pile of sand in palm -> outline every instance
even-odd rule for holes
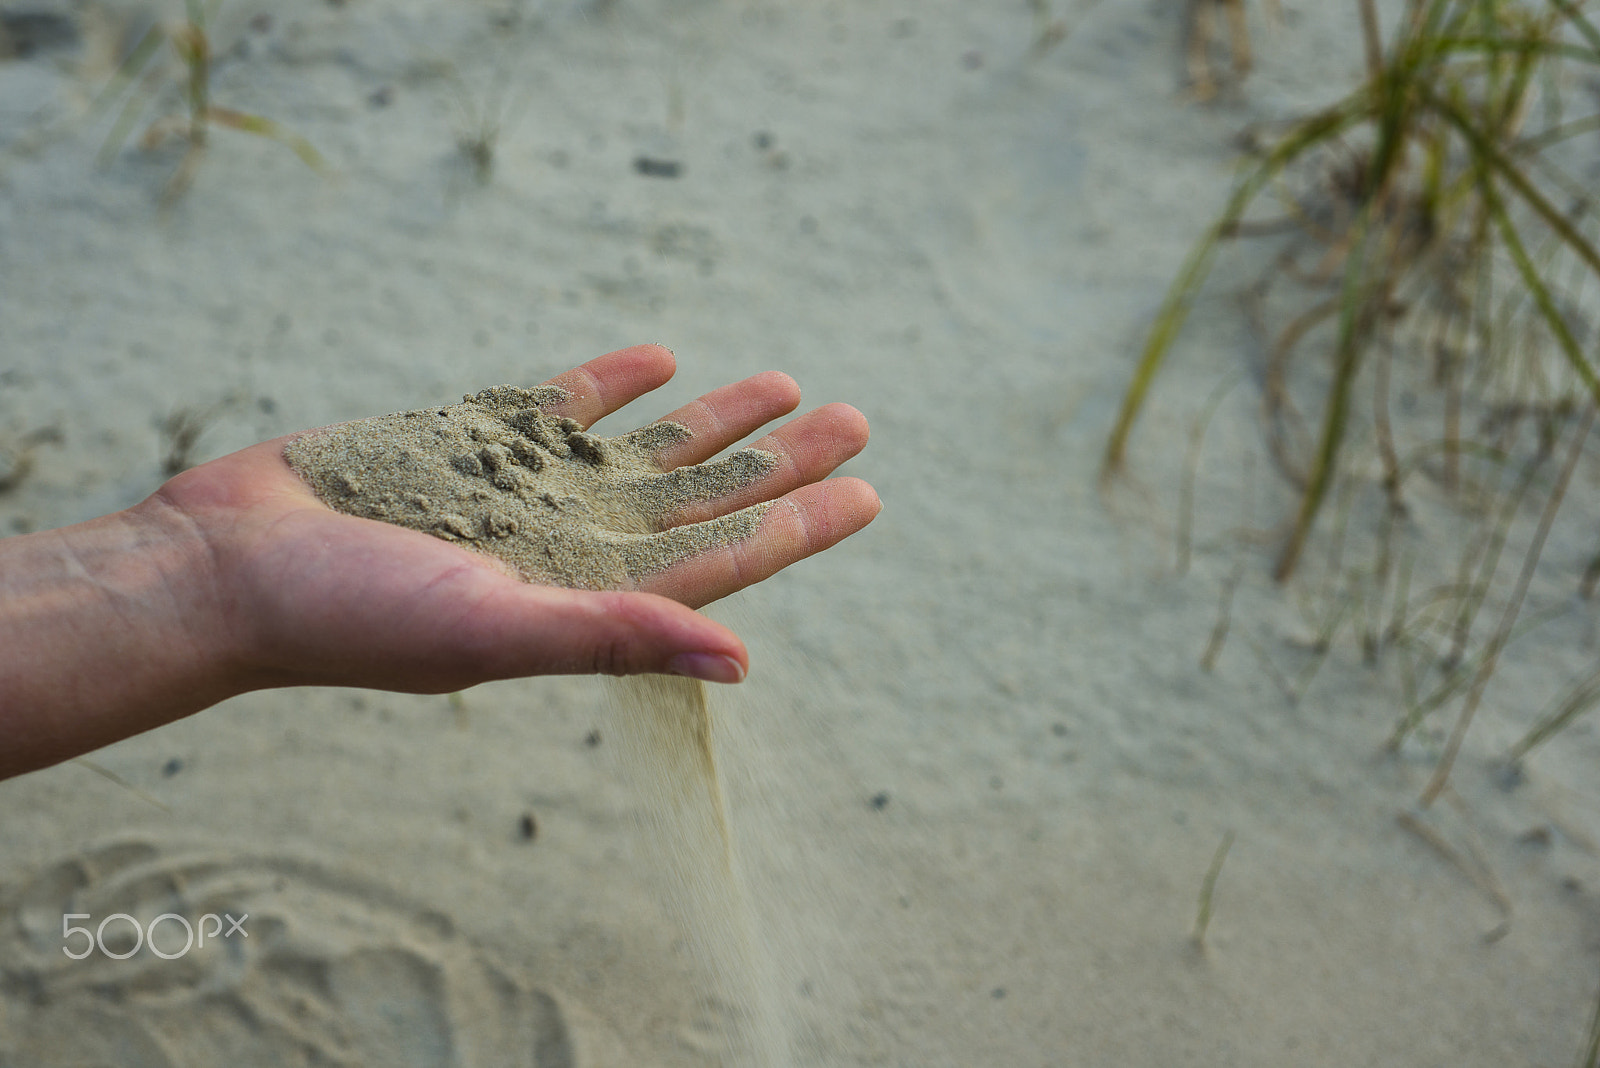
[[[767,501],[703,522],[671,526],[684,507],[737,493],[770,472],[778,462],[773,453],[743,449],[719,461],[662,471],[655,455],[690,438],[692,432],[678,423],[657,422],[616,438],[587,434],[575,420],[552,416],[543,409],[571,399],[555,386],[531,390],[501,385],[465,397],[460,405],[416,410],[342,424],[295,439],[285,450],[286,459],[324,502],[339,511],[419,530],[506,561],[529,582],[591,589],[628,588],[639,579],[716,546],[729,544],[753,534]]]

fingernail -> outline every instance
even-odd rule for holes
[[[683,653],[673,657],[668,666],[671,673],[704,681],[728,684],[742,682],[745,677],[745,671],[738,661],[725,655],[705,653]]]

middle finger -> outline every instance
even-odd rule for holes
[[[751,448],[773,454],[778,463],[762,477],[722,497],[688,501],[665,519],[668,526],[697,522],[716,517],[761,501],[771,500],[802,486],[824,479],[840,465],[860,452],[868,441],[869,429],[865,416],[847,404],[833,403],[811,411],[788,422],[752,444]]]

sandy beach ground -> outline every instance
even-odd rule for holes
[[[1096,468],[1143,332],[1181,259],[1227,193],[1244,127],[1298,114],[1345,91],[1361,70],[1355,6],[1287,0],[1276,30],[1251,6],[1259,65],[1245,85],[1202,107],[1182,98],[1182,5],[1144,0],[1054,0],[1065,38],[1044,51],[1024,2],[676,0],[510,3],[371,0],[228,3],[214,25],[216,102],[281,121],[326,157],[325,178],[271,141],[218,129],[189,191],[164,212],[158,202],[183,146],[126,147],[97,167],[112,116],[82,117],[141,18],[181,18],[181,4],[36,2],[0,8],[51,14],[72,28],[0,63],[0,448],[32,446],[33,470],[0,496],[0,533],[65,525],[132,504],[160,485],[174,415],[200,419],[195,462],[292,430],[438,403],[502,382],[530,386],[597,354],[645,340],[673,347],[680,369],[671,385],[600,426],[620,434],[719,384],[772,367],[796,376],[810,406],[843,399],[867,412],[874,441],[846,470],[878,487],[887,509],[865,533],[711,610],[750,642],[752,677],[715,695],[730,730],[723,768],[798,1065],[1568,1066],[1578,1058],[1600,979],[1600,736],[1581,722],[1508,781],[1492,761],[1596,655],[1596,610],[1581,605],[1512,647],[1431,824],[1503,890],[1511,926],[1486,885],[1397,822],[1427,781],[1448,720],[1395,756],[1381,749],[1401,707],[1398,674],[1343,640],[1293,704],[1273,679],[1305,669],[1315,585],[1273,586],[1270,546],[1248,549],[1229,642],[1211,674],[1197,666],[1234,560],[1247,454],[1262,453],[1248,387],[1225,403],[1203,453],[1188,573],[1173,568],[1177,484],[1195,410],[1256,346],[1232,295],[1269,253],[1240,247],[1209,288],[1135,438],[1130,481],[1102,497]],[[567,677],[489,684],[452,700],[339,690],[257,692],[92,756],[158,805],[76,763],[0,783],[0,1064],[703,1065],[717,1063],[727,1012],[660,898],[600,680]],[[61,914],[153,916],[176,902],[251,913],[248,934],[174,960],[63,956]],[[1582,470],[1535,595],[1571,596],[1597,526],[1596,472]],[[1260,461],[1249,521],[1267,530],[1284,516],[1290,493]],[[1190,943],[1202,878],[1231,830],[1204,953]],[[480,174],[457,143],[493,135],[493,169]],[[179,107],[170,83],[148,119]]]

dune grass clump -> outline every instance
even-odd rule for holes
[[[1410,0],[1386,45],[1372,0],[1361,0],[1366,77],[1348,97],[1290,124],[1258,149],[1220,213],[1188,256],[1158,311],[1105,448],[1103,475],[1123,469],[1130,433],[1221,247],[1244,236],[1278,235],[1283,249],[1248,296],[1257,311],[1286,286],[1298,286],[1286,326],[1264,330],[1266,352],[1258,371],[1267,450],[1297,497],[1275,554],[1274,579],[1294,577],[1318,519],[1333,498],[1340,500],[1329,570],[1336,573],[1357,482],[1375,472],[1384,504],[1373,565],[1360,588],[1339,595],[1319,626],[1321,653],[1341,626],[1356,625],[1369,661],[1386,645],[1403,648],[1408,710],[1390,740],[1396,747],[1435,710],[1460,697],[1463,706],[1423,801],[1438,795],[1494,666],[1508,644],[1543,618],[1519,619],[1535,565],[1585,446],[1600,392],[1592,314],[1600,304],[1600,264],[1591,189],[1561,165],[1586,150],[1592,163],[1600,112],[1569,118],[1568,74],[1600,68],[1600,33],[1579,0]],[[1409,589],[1414,558],[1396,549],[1416,475],[1429,476],[1470,520],[1455,581],[1415,594]],[[1591,676],[1556,701],[1516,757],[1600,702],[1600,682]],[[1539,507],[1522,569],[1507,591],[1496,570],[1519,514]],[[1396,404],[1440,414],[1439,433],[1419,442],[1398,442],[1390,413]],[[1501,610],[1490,637],[1474,636],[1474,621],[1487,603]],[[1293,398],[1308,398],[1322,410],[1315,421],[1302,418]],[[1402,382],[1432,384],[1434,397],[1423,405]],[[1326,343],[1327,364],[1306,365],[1306,353]],[[1263,199],[1282,205],[1276,219],[1255,210]],[[1372,446],[1356,464],[1351,442]]]
[[[1268,406],[1282,405],[1287,364],[1312,325],[1333,318],[1338,328],[1320,434],[1308,467],[1295,480],[1304,484],[1300,505],[1274,571],[1279,580],[1291,576],[1338,469],[1358,374],[1367,358],[1412,308],[1422,302],[1447,321],[1436,328],[1443,336],[1457,326],[1471,341],[1452,356],[1459,360],[1509,358],[1501,329],[1505,299],[1522,300],[1519,328],[1539,324],[1591,398],[1600,398],[1600,378],[1576,339],[1558,279],[1571,272],[1563,257],[1600,279],[1600,254],[1583,229],[1590,202],[1580,183],[1557,172],[1550,150],[1561,142],[1600,129],[1600,117],[1544,124],[1536,135],[1523,134],[1526,117],[1554,63],[1600,64],[1600,33],[1572,0],[1535,4],[1489,0],[1412,0],[1393,45],[1382,51],[1370,0],[1362,0],[1369,25],[1369,78],[1347,98],[1292,125],[1244,175],[1223,210],[1191,253],[1165,298],[1122,403],[1103,461],[1107,474],[1121,470],[1131,429],[1223,242],[1253,230],[1245,215],[1262,194],[1319,151],[1337,152],[1345,161],[1331,170],[1319,204],[1289,196],[1290,220],[1318,237],[1327,249],[1318,273],[1336,282],[1333,295],[1279,334],[1268,369]],[[1458,426],[1444,428],[1449,452],[1462,452]],[[1508,262],[1514,269],[1515,294],[1493,269]],[[1453,382],[1464,381],[1470,368],[1449,367]],[[1542,102],[1549,108],[1560,104],[1553,89]],[[1399,479],[1397,459],[1387,478]]]
[[[526,68],[525,51],[530,37],[543,25],[538,18],[527,16],[520,3],[490,16],[469,48],[471,62],[464,69],[448,59],[432,53],[414,69],[415,80],[442,83],[447,91],[454,150],[447,163],[473,184],[483,188],[493,184],[503,142],[525,115],[530,99],[517,74]],[[453,196],[465,191],[452,183]]]
[[[504,57],[494,65],[488,86],[481,94],[474,93],[460,75],[447,67],[446,73],[452,92],[456,149],[477,184],[487,186],[493,178],[497,152],[502,136],[520,114],[510,97],[512,68],[508,59]]]
[[[184,75],[180,86],[184,113],[162,116],[149,125],[139,141],[143,150],[153,150],[173,135],[183,138],[189,146],[162,193],[163,206],[170,206],[189,188],[206,150],[211,127],[219,126],[270,139],[286,146],[318,174],[327,170],[322,157],[308,140],[269,118],[221,106],[212,101],[211,80],[216,64],[208,26],[220,8],[222,0],[185,0],[185,20],[174,24],[154,23],[134,46],[96,102],[95,111],[105,110],[121,99],[123,104],[100,153],[100,163],[105,166],[114,158],[159,95],[172,89],[168,68],[156,61],[166,45],[181,63]]]

